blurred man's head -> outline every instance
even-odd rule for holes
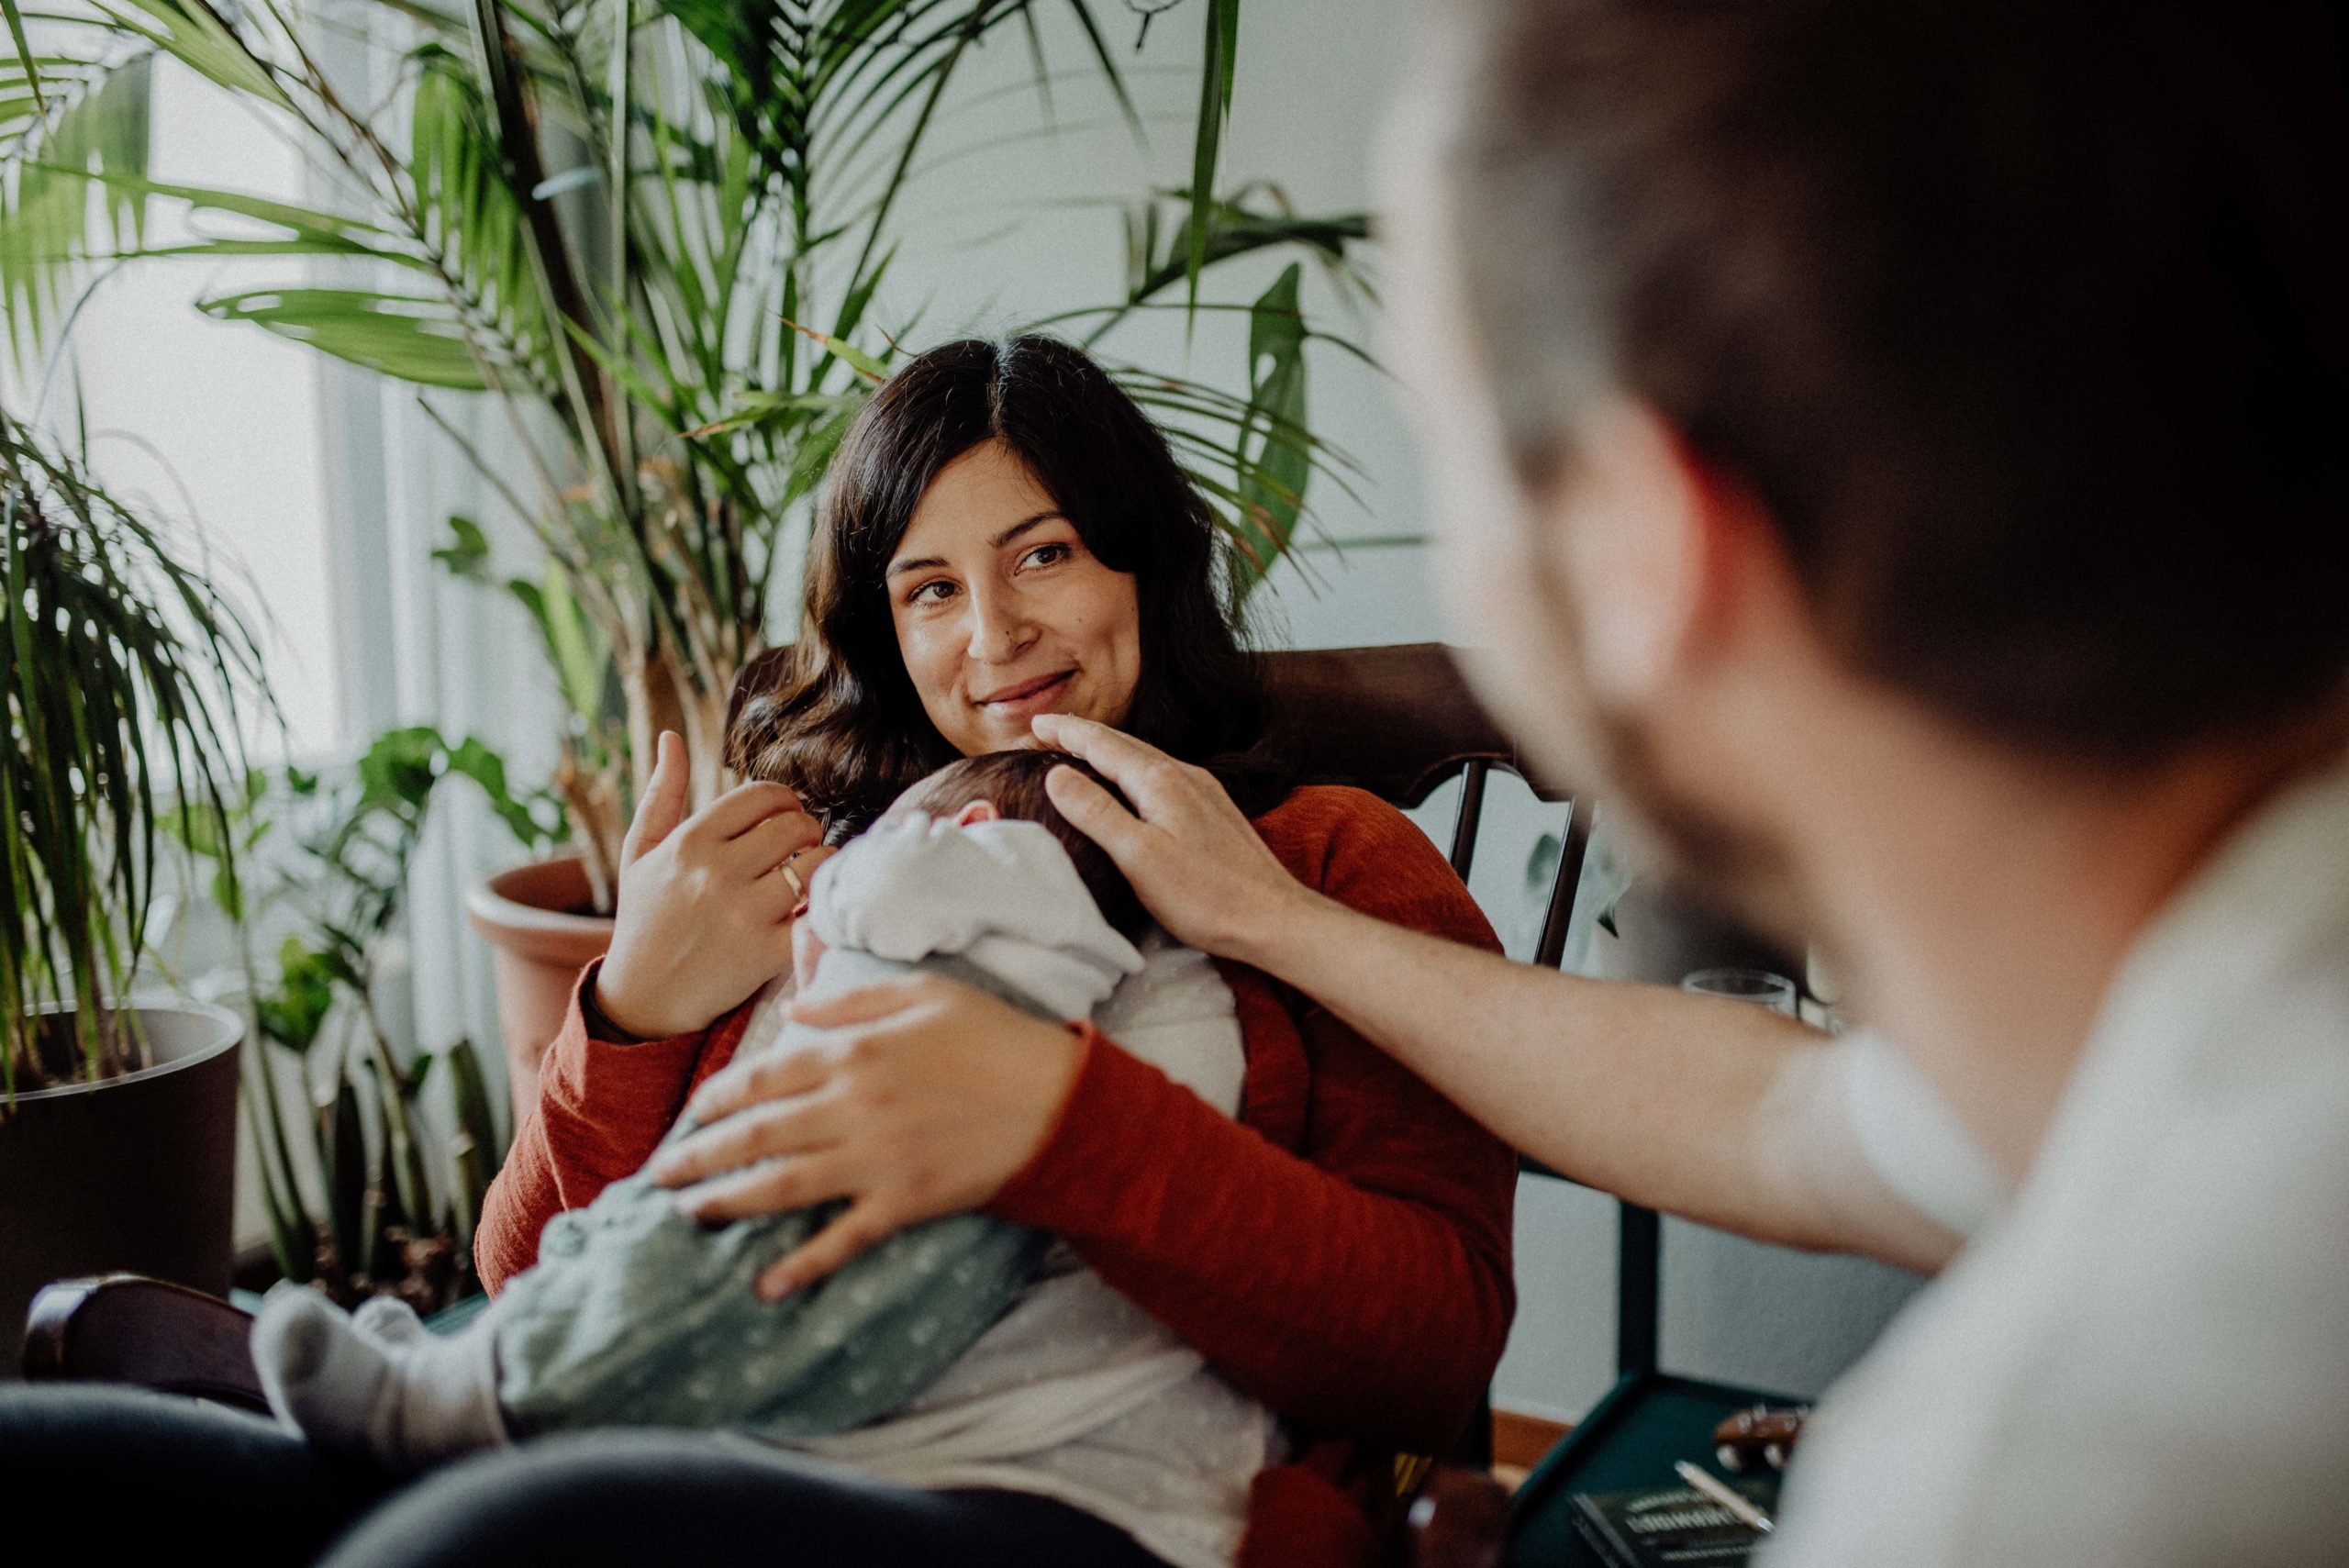
[[[2340,704],[2349,651],[2349,144],[2341,43],[2324,7],[2006,0],[1431,0],[1424,78],[1396,122],[1388,183],[1400,255],[1396,352],[1420,397],[1444,518],[1448,589],[1479,641],[1478,683],[1540,756],[1634,801],[1683,866],[1770,913],[1786,836],[1750,807],[1779,754],[1847,718],[2085,773],[2123,776],[2302,725]]]

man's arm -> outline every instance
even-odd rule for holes
[[[1785,1245],[1864,1253],[1912,1269],[1938,1268],[1961,1240],[1898,1197],[1863,1151],[1846,1098],[1842,1047],[1796,1022],[1760,1007],[1656,987],[1561,975],[1369,918],[1301,886],[1275,859],[1213,777],[1108,728],[1056,715],[1037,720],[1040,737],[1085,758],[1120,786],[1135,813],[1073,769],[1055,770],[1048,784],[1062,813],[1110,852],[1152,913],[1180,940],[1257,967],[1315,998],[1519,1149],[1575,1180],[1709,1225]]]
[[[1291,905],[1229,953],[1310,995],[1517,1148],[1575,1181],[1718,1228],[1784,1245],[1862,1253],[1928,1272],[1946,1262],[1960,1239],[1898,1199],[1862,1153],[1850,1123],[1836,1043],[1790,1018],[1757,1006],[1653,986],[1560,974],[1372,919],[1313,894]]]

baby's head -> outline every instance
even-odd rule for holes
[[[1107,923],[1130,940],[1137,940],[1152,922],[1132,888],[1104,850],[1066,820],[1050,800],[1044,779],[1055,766],[1068,766],[1097,781],[1122,804],[1124,796],[1089,763],[1063,752],[1017,749],[960,759],[917,781],[892,804],[886,817],[914,810],[964,824],[1000,817],[1030,820],[1045,827],[1063,847]]]

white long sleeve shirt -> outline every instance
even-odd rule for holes
[[[2275,1568],[2349,1562],[2349,769],[2303,785],[2243,828],[2144,932],[2118,973],[2025,1184],[2007,1201],[1987,1195],[1963,1150],[1908,1112],[1920,1081],[1855,1087],[1857,1134],[1888,1184],[1957,1229],[1988,1217],[1960,1257],[1820,1404],[1788,1481],[1779,1532],[1762,1559],[1772,1568]]]

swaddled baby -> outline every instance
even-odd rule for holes
[[[800,1293],[769,1304],[752,1291],[756,1276],[833,1218],[838,1203],[707,1229],[677,1213],[674,1195],[638,1173],[548,1225],[538,1265],[516,1276],[478,1320],[443,1339],[387,1297],[348,1316],[311,1290],[279,1288],[254,1324],[254,1354],[275,1411],[320,1446],[406,1469],[528,1434],[616,1424],[722,1429],[811,1450],[914,1485],[994,1485],[1046,1493],[1109,1519],[1176,1564],[1229,1562],[1244,1515],[1248,1480],[1275,1455],[1273,1419],[1208,1371],[1199,1357],[1042,1234],[980,1213],[949,1216],[903,1231]],[[1053,1023],[1085,1018],[1229,1115],[1236,1110],[1244,1062],[1231,995],[1204,956],[1156,932],[1108,858],[1051,807],[1042,778],[1066,757],[1021,751],[956,762],[922,781],[814,875],[799,949],[798,995],[817,997],[913,972],[945,973]],[[740,1050],[787,1049],[815,1032],[786,1019],[790,989],[776,983],[760,998]],[[663,1146],[694,1129],[683,1118]]]

